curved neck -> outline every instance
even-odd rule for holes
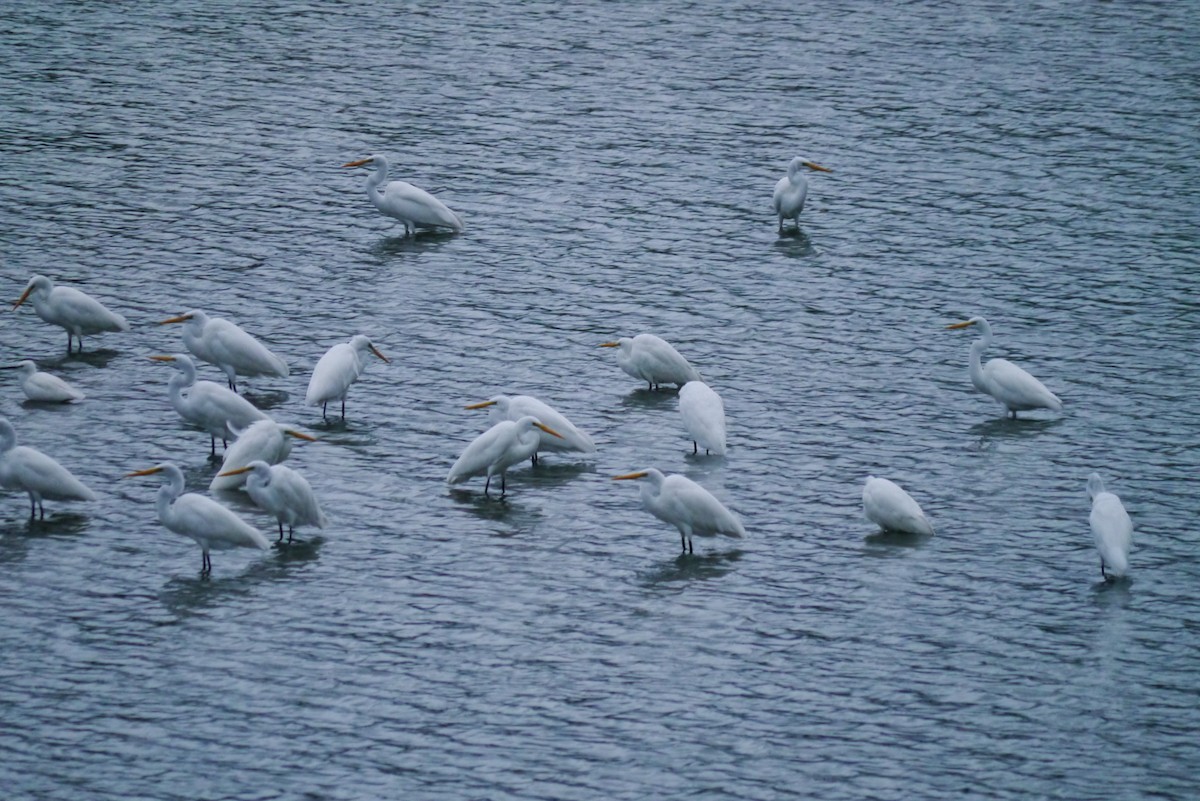
[[[982,353],[992,343],[992,334],[989,325],[985,322],[978,323],[981,336],[972,343],[970,353],[969,373],[972,383],[978,388],[982,388],[985,383],[982,367]]]
[[[378,158],[375,172],[368,179],[366,185],[366,190],[368,195],[373,197],[379,194],[379,187],[386,183],[389,170],[389,165],[386,159]]]
[[[16,433],[14,428],[5,420],[0,420],[0,453],[6,452],[16,446]]]
[[[184,492],[184,477],[182,471],[174,465],[165,465],[163,471],[168,482],[160,487],[156,500],[157,511],[161,520],[165,522],[171,514],[171,504]]]
[[[789,166],[788,173],[789,182],[796,183],[803,177],[800,172],[802,165],[800,162],[793,161]]]

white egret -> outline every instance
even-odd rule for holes
[[[299,473],[281,464],[270,465],[263,460],[255,460],[244,466],[219,474],[219,477],[245,475],[245,487],[252,500],[263,510],[276,517],[279,528],[279,542],[283,539],[283,525],[288,524],[288,543],[293,541],[294,527],[298,525],[312,525],[322,529],[328,524],[328,520],[321,510],[309,482]]]
[[[602,343],[601,347],[618,348],[617,361],[622,370],[631,376],[648,382],[648,389],[656,389],[660,383],[674,383],[681,387],[688,382],[701,379],[699,374],[682,355],[663,339],[651,334],[640,334],[632,338],[625,337],[614,341]]]
[[[56,287],[50,279],[40,275],[34,275],[30,279],[24,292],[13,306],[14,310],[22,305],[27,299],[31,301],[37,315],[46,322],[64,328],[68,334],[68,354],[72,353],[72,336],[79,340],[79,352],[82,352],[82,336],[105,332],[121,332],[129,330],[129,325],[124,317],[107,309],[104,305],[86,293],[71,287]]]
[[[257,421],[270,419],[248,401],[231,390],[209,381],[197,381],[195,365],[186,354],[149,356],[153,360],[172,363],[179,371],[168,382],[169,394],[172,406],[184,420],[199,426],[209,433],[211,438],[211,455],[215,456],[215,439],[219,437],[227,447],[227,440],[235,428],[239,430]],[[188,388],[188,395],[183,394],[184,388]]]
[[[447,482],[451,484],[461,483],[474,476],[486,474],[485,492],[487,496],[491,478],[498,474],[501,478],[502,487],[501,498],[505,493],[505,473],[509,467],[531,457],[539,446],[540,436],[536,429],[557,437],[562,436],[532,416],[525,416],[516,421],[504,420],[494,425],[471,442],[452,466],[447,477]]]
[[[414,235],[418,229],[439,228],[448,228],[456,232],[463,231],[464,225],[462,218],[439,200],[424,190],[403,181],[387,181],[389,161],[382,154],[373,156],[341,165],[345,168],[373,165],[376,170],[366,183],[366,191],[369,198],[380,212],[401,222],[405,228],[405,236]]]
[[[804,206],[808,189],[807,179],[801,171],[803,167],[814,171],[833,172],[831,170],[802,157],[794,157],[789,164],[787,175],[777,182],[773,195],[773,207],[779,219],[779,231],[783,231],[785,219],[792,219],[797,229],[799,225],[798,218]]]
[[[326,419],[326,406],[329,401],[341,400],[341,417],[345,419],[345,398],[349,388],[361,375],[366,367],[368,353],[373,354],[385,362],[390,362],[371,342],[365,335],[356,335],[346,343],[334,345],[320,359],[314,369],[306,393],[305,404],[309,406],[321,404],[323,419]]]
[[[736,538],[746,537],[746,532],[740,520],[714,496],[696,482],[677,474],[666,476],[657,469],[649,468],[641,471],[613,477],[614,480],[648,479],[641,489],[641,499],[646,509],[659,519],[676,527],[680,532],[682,549],[693,554],[692,535],[715,536],[720,534]]]
[[[686,429],[693,441],[695,454],[700,446],[704,447],[707,453],[724,455],[726,451],[726,426],[723,402],[719,395],[702,381],[694,380],[685,384],[679,391],[679,409]]]
[[[980,391],[991,396],[1005,407],[1016,420],[1016,412],[1042,408],[1061,411],[1063,405],[1060,399],[1048,390],[1041,382],[1026,371],[1005,359],[999,358],[991,359],[981,367],[981,354],[992,342],[992,331],[986,319],[976,316],[967,321],[948,325],[948,330],[965,328],[976,324],[979,328],[982,336],[973,342],[970,352],[969,374],[972,384]]]
[[[230,475],[234,469],[244,467],[255,461],[263,461],[270,465],[278,464],[289,456],[291,449],[291,438],[312,442],[317,441],[314,437],[290,426],[267,419],[254,422],[245,429],[237,432],[237,439],[225,451],[220,473],[211,480],[209,491],[233,490],[245,484],[245,476],[238,474]]]
[[[210,550],[227,550],[239,547],[251,547],[267,550],[270,546],[265,536],[230,510],[212,499],[195,493],[184,493],[185,482],[183,472],[173,463],[163,463],[154,467],[126,474],[125,478],[165,473],[167,482],[160,487],[157,497],[157,511],[161,523],[171,531],[192,538],[202,549],[202,575],[211,574]]]
[[[290,374],[286,363],[250,334],[227,319],[209,316],[201,310],[192,310],[184,314],[161,321],[160,325],[184,322],[183,337],[185,346],[197,359],[214,364],[226,374],[231,389],[237,391],[236,375],[253,376],[263,375],[286,377]]]
[[[6,419],[0,417],[0,487],[27,492],[31,506],[31,520],[37,512],[44,519],[43,499],[92,501],[96,499],[95,494],[73,476],[68,470],[52,458],[33,448],[17,445],[16,431]]]
[[[44,372],[39,372],[35,363],[30,360],[24,360],[15,365],[7,366],[0,369],[20,369],[19,382],[24,393],[29,400],[40,402],[65,403],[84,399],[85,395],[62,379]]]
[[[1091,473],[1086,487],[1093,502],[1089,520],[1096,546],[1100,556],[1102,577],[1110,581],[1124,576],[1128,570],[1128,557],[1132,541],[1133,523],[1118,496],[1106,490],[1100,474]]]
[[[524,395],[511,396],[497,395],[486,401],[469,405],[464,408],[472,410],[492,407],[488,418],[494,423],[509,420],[515,421],[527,416],[532,416],[555,431],[553,435],[542,430],[539,434],[539,443],[531,458],[535,465],[538,461],[538,451],[595,453],[597,449],[591,437],[580,430],[563,415],[542,401],[532,396]]]
[[[934,529],[916,501],[902,487],[887,479],[872,476],[867,477],[862,494],[865,517],[885,530],[921,535],[934,535]]]

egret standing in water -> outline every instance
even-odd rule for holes
[[[974,325],[979,326],[981,337],[973,342],[970,351],[969,373],[972,384],[980,391],[991,396],[1006,408],[1015,420],[1018,411],[1046,408],[1061,412],[1062,402],[1037,379],[1027,372],[1006,359],[996,358],[981,366],[981,354],[992,342],[991,328],[985,318],[977,316],[967,321],[949,325],[948,330],[961,329]]]
[[[366,194],[380,212],[401,222],[405,228],[405,236],[415,236],[417,229],[446,228],[459,233],[465,228],[462,218],[439,200],[424,190],[403,181],[387,181],[389,166],[388,160],[381,154],[341,165],[345,168],[373,165],[376,170],[366,182]]]
[[[305,404],[309,406],[322,405],[322,419],[326,419],[326,406],[329,401],[341,400],[341,418],[345,420],[345,399],[349,388],[361,375],[366,367],[368,353],[373,354],[386,363],[390,362],[371,342],[365,335],[356,335],[347,342],[334,345],[320,359],[314,369],[306,393]]]
[[[107,309],[104,305],[82,291],[69,287],[56,287],[50,279],[40,275],[34,275],[30,279],[24,292],[13,306],[14,310],[22,305],[27,299],[31,301],[37,315],[46,322],[64,328],[68,334],[68,354],[72,354],[72,337],[77,338],[82,353],[82,336],[105,332],[121,332],[129,330],[129,325],[124,317]]]
[[[271,465],[261,460],[256,460],[243,467],[220,473],[218,477],[230,477],[245,474],[245,487],[252,500],[263,510],[276,517],[279,529],[279,543],[283,540],[283,527],[286,522],[288,528],[288,543],[293,542],[294,527],[298,525],[312,525],[322,529],[328,524],[328,520],[321,510],[309,482],[299,473],[281,464]]]
[[[538,451],[595,453],[596,447],[591,437],[580,430],[563,415],[542,401],[532,396],[522,395],[513,396],[497,395],[486,401],[466,406],[465,409],[473,410],[491,407],[489,418],[493,423],[509,420],[515,421],[527,416],[532,416],[553,430],[554,435],[541,430],[537,448],[531,458],[534,465],[538,464]]]
[[[773,207],[779,219],[779,232],[784,231],[784,219],[791,219],[798,230],[799,224],[798,218],[803,209],[808,189],[807,179],[802,172],[803,167],[815,171],[831,172],[833,171],[802,157],[795,157],[789,164],[787,175],[777,182],[773,195]]]
[[[169,394],[172,406],[184,420],[199,426],[209,433],[211,438],[211,455],[215,458],[215,439],[219,437],[225,446],[234,429],[240,430],[259,420],[268,420],[267,416],[248,401],[231,390],[209,381],[197,381],[195,365],[186,354],[149,356],[153,360],[172,363],[180,372],[172,376],[168,383]],[[188,395],[183,394],[184,389],[188,389]]]
[[[660,383],[674,383],[681,387],[688,382],[701,379],[699,374],[677,350],[664,340],[652,334],[640,334],[632,338],[625,337],[599,345],[608,348],[619,348],[617,355],[618,366],[630,376],[647,381],[649,390],[656,389]]]
[[[210,550],[227,550],[239,547],[251,547],[267,550],[270,546],[265,536],[230,510],[210,498],[194,493],[184,493],[185,482],[183,472],[173,463],[163,463],[151,468],[126,474],[125,478],[165,473],[167,482],[160,487],[157,497],[157,511],[161,523],[171,531],[192,538],[202,549],[202,575],[209,575],[212,569]]]
[[[233,469],[246,466],[255,461],[262,461],[272,465],[282,462],[290,455],[292,443],[291,438],[312,442],[317,441],[314,437],[285,424],[280,424],[270,419],[255,421],[245,429],[237,431],[237,439],[224,453],[221,472],[211,480],[209,491],[233,490],[243,485],[246,479]]]
[[[934,534],[934,529],[916,501],[898,485],[887,479],[868,476],[863,489],[862,497],[865,517],[880,526],[882,530],[929,536]]]
[[[724,455],[726,451],[726,426],[723,402],[719,395],[702,381],[694,380],[685,384],[679,391],[679,409],[686,429],[693,441],[693,454],[698,453],[698,447],[703,446],[708,454]]]
[[[196,358],[215,365],[226,374],[230,389],[237,392],[236,375],[253,376],[264,375],[286,377],[290,374],[287,364],[254,337],[227,319],[209,316],[201,310],[193,310],[184,314],[161,321],[159,325],[184,323],[183,338],[185,346]]]
[[[1109,581],[1125,576],[1128,570],[1128,558],[1132,540],[1133,523],[1117,495],[1106,490],[1100,474],[1092,473],[1088,480],[1087,489],[1093,501],[1089,521],[1100,559],[1102,576]]]
[[[85,395],[60,378],[44,372],[39,372],[35,363],[30,360],[24,360],[15,365],[7,366],[0,369],[20,369],[19,382],[24,393],[29,400],[37,402],[58,403],[66,403],[84,399]]]
[[[693,554],[692,535],[710,536],[723,535],[736,538],[746,537],[746,532],[740,520],[716,498],[700,485],[679,474],[666,476],[657,469],[649,468],[644,470],[614,477],[613,480],[647,479],[641,490],[641,499],[646,509],[659,519],[676,527],[680,531],[682,551]]]
[[[474,476],[486,475],[485,492],[487,496],[492,476],[499,474],[501,480],[501,498],[506,494],[505,475],[507,468],[533,456],[539,446],[540,439],[539,430],[556,437],[562,436],[532,416],[525,416],[516,421],[504,420],[494,425],[470,443],[453,465],[447,477],[447,482],[451,484],[461,483]]]
[[[6,419],[0,417],[0,486],[8,489],[24,491],[29,495],[31,510],[31,519],[37,516],[44,520],[43,499],[67,501],[71,500],[94,501],[97,497],[64,467],[52,458],[33,448],[17,445],[16,431]]]

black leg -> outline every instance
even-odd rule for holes
[[[1105,566],[1104,562],[1102,557],[1100,564],[1101,564],[1101,573],[1105,580],[1108,580],[1108,577],[1106,573]]]
[[[44,520],[45,516],[44,509],[44,505],[40,497],[38,501],[39,517],[40,520]]]
[[[489,495],[490,480],[491,476],[489,474],[485,483],[485,496]]]
[[[344,422],[345,416],[345,401],[344,396],[341,402],[341,418]]]
[[[288,542],[290,545],[293,541],[294,537],[294,528],[289,523]]]
[[[506,473],[502,472],[501,475],[501,498],[505,497],[506,493]]]
[[[215,436],[210,435],[211,443],[210,455],[213,459],[216,456],[215,451]]]
[[[70,356],[72,352],[72,334],[68,329],[68,348],[67,352]]]
[[[648,391],[653,391],[654,387],[652,382],[648,381]]]
[[[536,451],[535,451],[532,456],[531,458],[531,462],[533,466],[537,466],[538,462],[538,455]]]
[[[689,536],[688,541],[688,551],[689,555],[694,553],[692,540]]]
[[[695,440],[693,444],[694,446],[693,453],[695,456],[698,452],[698,444]]]
[[[36,518],[36,504],[34,496],[31,493],[29,496],[31,507],[31,511],[30,518],[31,520]]]
[[[323,420],[327,420],[326,412],[327,406],[327,402],[323,402],[322,405],[322,412]]]
[[[282,520],[278,520],[278,526],[279,536],[276,542],[282,542],[283,538],[283,529]]]
[[[681,530],[680,534],[681,536],[681,552],[686,552],[686,539],[684,535]]]

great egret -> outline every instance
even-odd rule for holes
[[[746,532],[740,520],[716,498],[700,485],[684,476],[676,474],[666,476],[657,469],[649,468],[637,472],[616,476],[612,480],[648,479],[641,489],[641,499],[646,509],[659,519],[677,527],[681,536],[681,546],[686,553],[693,553],[692,535],[715,536],[719,534],[737,538],[746,537]]]
[[[212,439],[211,454],[215,457],[215,439],[219,437],[227,447],[227,438],[233,433],[233,429],[242,429],[256,421],[269,419],[265,414],[231,390],[209,381],[197,381],[195,365],[186,354],[150,356],[154,360],[172,363],[180,372],[170,378],[168,385],[171,404],[184,420],[199,426],[209,433]],[[183,395],[184,388],[189,388],[188,395]]]
[[[24,491],[28,494],[31,506],[31,519],[40,511],[40,518],[44,519],[43,499],[94,501],[96,496],[65,468],[52,458],[33,448],[17,445],[16,431],[6,419],[0,417],[0,486],[9,489]]]
[[[702,381],[694,380],[685,384],[679,391],[679,409],[686,429],[694,443],[693,454],[698,453],[698,447],[703,446],[707,453],[722,455],[726,454],[726,426],[723,402],[719,395]]]
[[[867,519],[879,525],[881,529],[919,535],[934,535],[934,529],[916,501],[900,486],[887,479],[868,476],[862,493],[864,512]]]
[[[202,549],[202,575],[211,574],[210,550],[227,550],[239,547],[251,547],[267,550],[270,546],[265,536],[230,510],[210,498],[194,493],[184,493],[184,475],[178,467],[171,463],[163,463],[154,467],[126,474],[125,478],[165,473],[167,481],[160,487],[157,497],[157,511],[161,523],[171,531],[192,538]]]
[[[271,419],[255,421],[245,429],[237,432],[237,439],[225,451],[220,473],[211,480],[209,491],[233,490],[245,484],[245,476],[233,473],[234,469],[246,466],[255,461],[263,461],[270,465],[278,464],[287,458],[291,450],[291,438],[312,442],[317,441],[314,437],[287,425],[279,424]]]
[[[688,382],[701,379],[699,374],[682,355],[663,339],[651,334],[640,334],[632,338],[625,337],[614,341],[602,343],[601,347],[618,348],[617,361],[620,368],[631,376],[648,382],[648,389],[655,390],[660,383],[674,383],[681,387]]]
[[[328,524],[328,520],[319,507],[316,497],[308,481],[299,473],[281,464],[271,465],[261,460],[255,460],[245,466],[221,473],[218,477],[230,477],[245,474],[245,487],[252,500],[261,508],[276,517],[279,528],[279,542],[283,539],[283,525],[288,524],[288,543],[293,541],[294,527],[298,525],[312,525],[322,529]]]
[[[376,170],[366,183],[367,196],[380,212],[401,222],[405,228],[405,236],[414,235],[418,229],[435,228],[448,228],[458,233],[464,229],[463,219],[439,200],[424,190],[403,181],[387,181],[389,161],[382,154],[373,156],[341,165],[345,168],[373,165]]]
[[[68,334],[68,354],[72,353],[72,336],[79,340],[79,352],[82,352],[82,336],[105,332],[121,332],[129,330],[129,325],[124,317],[111,311],[98,301],[85,293],[71,287],[56,287],[50,279],[40,275],[34,275],[30,279],[24,292],[13,306],[14,310],[30,299],[37,315],[46,322],[64,328]]]
[[[451,484],[461,483],[473,476],[486,475],[485,492],[487,496],[491,478],[498,474],[501,478],[502,485],[501,498],[505,493],[505,473],[507,468],[532,456],[539,446],[540,436],[536,429],[557,437],[563,436],[532,416],[525,416],[516,421],[504,420],[494,425],[471,442],[452,466],[447,477],[447,482]]]
[[[345,398],[351,384],[355,382],[365,370],[368,352],[386,362],[390,362],[371,342],[365,335],[356,335],[346,343],[337,344],[329,349],[319,360],[312,373],[305,398],[305,404],[309,406],[320,404],[322,408],[322,417],[326,419],[326,405],[331,400],[341,400],[341,417],[345,419]]]
[[[538,451],[595,453],[597,449],[591,437],[580,430],[563,415],[542,401],[532,396],[524,395],[511,396],[497,395],[486,401],[466,406],[470,410],[492,407],[488,417],[494,424],[508,419],[514,421],[530,415],[556,432],[552,435],[543,431],[539,433],[539,443],[531,458],[535,465],[538,461]]]
[[[252,376],[265,375],[286,377],[290,374],[287,364],[254,337],[227,319],[209,316],[201,310],[192,310],[184,314],[161,321],[160,325],[184,322],[183,339],[186,347],[197,359],[214,364],[226,374],[230,389],[237,391],[236,375]]]
[[[1102,577],[1110,581],[1124,576],[1128,570],[1128,557],[1132,541],[1133,523],[1117,495],[1106,490],[1100,474],[1092,473],[1088,480],[1087,488],[1093,503],[1089,520],[1097,550],[1100,556]]]
[[[814,171],[833,172],[831,170],[802,157],[794,157],[789,164],[787,175],[777,182],[773,195],[773,207],[779,219],[779,231],[783,231],[785,219],[792,219],[797,229],[799,225],[798,218],[804,206],[808,189],[808,181],[800,169],[807,168]]]
[[[976,316],[967,321],[948,325],[947,330],[960,329],[975,325],[979,327],[982,336],[971,345],[969,370],[970,380],[978,390],[993,397],[1007,409],[1016,420],[1016,412],[1044,408],[1061,411],[1063,403],[1039,381],[1026,371],[1005,359],[999,358],[991,359],[981,367],[981,354],[992,342],[992,331],[986,319]]]
[[[29,400],[40,402],[65,403],[84,399],[85,395],[60,378],[44,372],[39,372],[35,363],[30,360],[24,360],[15,365],[7,366],[0,369],[20,369],[19,382],[24,393]]]

